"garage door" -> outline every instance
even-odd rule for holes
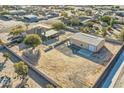
[[[89,50],[93,52],[95,51],[95,46],[89,45]]]

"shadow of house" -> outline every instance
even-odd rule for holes
[[[87,50],[86,49],[87,53],[88,54],[83,54],[83,55],[78,52],[77,51],[77,55],[84,57],[98,64],[105,65],[107,65],[108,61],[109,62],[113,55],[106,47],[104,47],[100,49],[99,52],[93,53],[92,52],[89,56],[89,51]]]
[[[108,61],[109,62],[113,55],[106,47],[102,47],[99,51],[99,52],[94,53],[90,51],[80,47],[73,44],[72,44],[69,46],[65,45],[67,44],[63,44],[59,46],[55,48],[55,49],[59,51],[65,55],[70,57],[74,57],[78,56],[83,57],[89,60],[90,60],[95,63],[103,65],[107,65]]]

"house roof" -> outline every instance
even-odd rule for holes
[[[53,27],[51,25],[45,24],[37,24],[32,27],[34,28],[40,28],[51,29]]]
[[[52,30],[48,30],[47,32],[46,30],[45,36],[48,37],[50,36],[58,33],[58,31]]]
[[[31,18],[37,18],[37,16],[35,15],[26,15],[23,17],[28,18],[30,19]]]
[[[82,42],[93,45],[94,46],[98,46],[100,42],[104,40],[104,38],[102,38],[95,36],[89,35],[84,33],[78,32],[80,33],[73,34],[70,38],[77,40],[81,42]]]
[[[22,13],[26,13],[26,11],[24,10],[10,10],[9,13],[14,14]]]

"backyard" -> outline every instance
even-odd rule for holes
[[[92,56],[89,58],[82,56],[76,55],[78,54],[73,53],[73,51],[64,44],[62,44],[55,48],[47,52],[44,51],[44,45],[40,45],[35,49],[39,49],[41,53],[40,59],[39,59],[37,63],[36,68],[42,72],[46,73],[48,76],[49,77],[59,84],[60,86],[65,87],[92,87],[97,80],[105,69],[106,67],[110,62],[109,62],[112,57],[113,56],[117,53],[121,46],[120,44],[113,43],[109,42],[105,42],[105,46],[104,47],[99,54],[95,54],[96,57],[94,57]],[[22,49],[22,51],[19,51],[19,47],[20,46],[16,45],[12,47],[10,47],[11,49],[12,50],[19,55],[22,56],[22,52],[25,51],[26,51],[26,49]],[[92,60],[92,59],[96,59],[97,60]],[[98,56],[100,57],[97,58],[97,56]],[[103,57],[105,58],[102,58]],[[103,59],[100,59],[101,58]]]

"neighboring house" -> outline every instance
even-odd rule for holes
[[[12,18],[12,16],[10,15],[2,15],[1,14],[0,19],[5,20],[11,20]]]
[[[87,23],[85,22],[87,22],[91,20],[92,19],[86,19],[80,22],[84,25]]]
[[[53,28],[52,27],[51,25],[43,24],[37,24],[39,25],[35,25],[28,30],[27,33],[28,34],[39,34],[37,35],[42,36],[43,32],[44,34],[46,30],[47,31]]]
[[[11,10],[8,12],[12,15],[25,15],[26,13],[26,11],[24,10]]]
[[[48,40],[55,39],[59,40],[59,35],[58,31],[51,29],[53,30],[44,31],[46,32],[42,33],[42,39],[46,41]]]
[[[24,18],[26,22],[37,22],[39,20],[38,16],[34,15],[25,15]]]
[[[116,15],[120,17],[124,17],[124,11],[120,11],[116,12]]]
[[[80,33],[73,34],[69,39],[71,44],[73,44],[81,48],[83,48],[93,52],[97,52],[104,46],[105,40],[106,39],[94,36],[79,32]]]

